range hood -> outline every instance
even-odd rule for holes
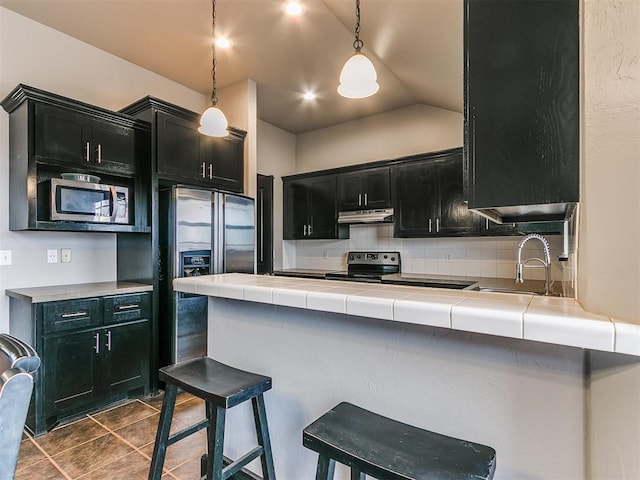
[[[393,223],[393,208],[388,208],[386,209],[374,209],[368,210],[346,211],[339,212],[338,217],[338,224],[360,224],[383,223]]]
[[[518,222],[534,222],[557,221],[564,221],[572,215],[576,207],[576,203],[561,203],[534,205],[514,206],[487,208],[469,208],[469,210],[498,224]]]

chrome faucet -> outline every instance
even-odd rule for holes
[[[523,269],[530,266],[526,265],[531,261],[539,262],[545,267],[545,295],[550,295],[550,265],[551,267],[550,250],[549,245],[546,239],[542,236],[538,234],[529,234],[518,244],[518,258],[516,266],[516,276],[515,281],[518,283],[524,283],[523,274]],[[528,259],[523,263],[521,258],[523,246],[531,239],[537,239],[543,244],[544,254],[544,259],[536,258],[533,257]]]

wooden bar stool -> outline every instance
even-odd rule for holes
[[[148,480],[161,480],[162,473],[167,447],[176,442],[202,429],[207,427],[208,451],[206,459],[206,479],[211,480],[225,480],[235,474],[250,462],[260,456],[264,480],[275,480],[275,476],[263,394],[272,387],[272,378],[230,367],[207,357],[201,357],[159,369],[159,378],[166,386]],[[253,411],[259,445],[237,460],[225,466],[223,462],[224,431],[226,410],[248,400],[252,401]],[[205,400],[207,418],[170,436],[170,430],[178,388]]]
[[[336,461],[350,467],[352,480],[364,480],[366,474],[380,480],[433,480],[492,479],[495,471],[496,451],[490,447],[442,435],[405,424],[371,412],[346,402],[338,405],[303,430],[303,445],[319,453],[316,480],[332,480]]]

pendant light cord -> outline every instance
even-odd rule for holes
[[[359,54],[363,46],[363,41],[359,39],[360,31],[360,0],[356,0],[356,8],[355,12],[357,21],[356,20],[355,33],[355,39],[353,45],[354,48]]]
[[[216,48],[215,44],[216,40],[215,32],[216,10],[216,0],[212,0],[212,25],[211,23],[212,37],[211,41],[212,49],[212,68],[211,73],[212,81],[212,85],[211,102],[212,106],[216,106],[218,101],[217,95],[216,82],[216,68],[217,64],[216,55]]]

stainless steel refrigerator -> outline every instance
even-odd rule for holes
[[[162,366],[207,354],[207,329],[208,297],[174,292],[172,286],[173,278],[220,273],[255,273],[255,211],[253,199],[243,196],[214,191],[176,186],[159,191],[160,239],[160,312],[160,359]]]

